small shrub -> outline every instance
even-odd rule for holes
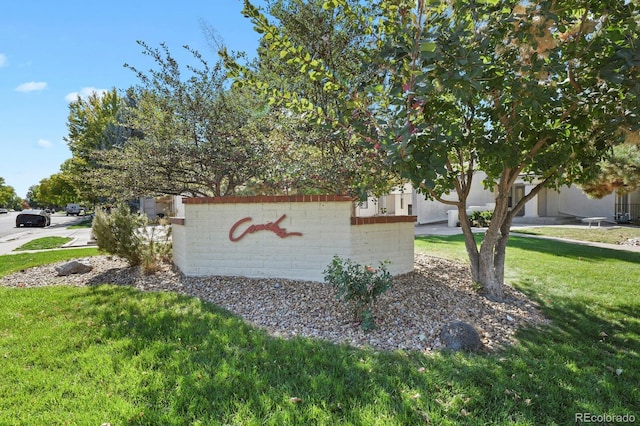
[[[150,275],[160,270],[161,263],[170,263],[172,259],[171,228],[165,220],[154,226],[145,226],[139,230],[142,237],[143,243],[141,247],[141,265],[144,273]]]
[[[136,266],[140,264],[142,259],[142,238],[136,230],[146,225],[146,217],[138,214],[131,213],[129,207],[123,204],[119,204],[115,209],[112,209],[110,214],[101,210],[96,211],[92,226],[92,233],[99,250],[111,254],[124,258],[131,266]]]
[[[472,226],[477,227],[489,227],[493,214],[493,210],[488,210],[482,211],[474,210],[469,216],[469,220]]]
[[[141,266],[145,274],[152,274],[158,271],[161,263],[170,261],[172,248],[171,242],[171,227],[165,222],[155,226],[150,226],[149,220],[146,215],[132,213],[126,205],[122,204],[111,210],[111,214],[101,210],[96,212],[92,227],[92,232],[99,250],[111,254],[124,258],[132,266]]]
[[[385,267],[385,262],[381,262],[377,270],[372,267],[356,263],[350,259],[342,259],[335,255],[332,261],[324,272],[324,279],[336,289],[338,298],[347,303],[352,309],[355,320],[360,322],[361,328],[366,331],[377,328],[373,316],[372,309],[378,297],[392,286],[392,277]]]

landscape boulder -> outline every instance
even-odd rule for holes
[[[73,260],[61,265],[56,267],[56,271],[58,272],[58,276],[66,276],[74,274],[81,274],[90,272],[93,268],[93,267],[88,260]]]
[[[453,321],[442,328],[440,335],[440,340],[446,348],[456,351],[462,350],[471,352],[480,350],[483,346],[480,336],[476,329],[471,324],[461,321]]]

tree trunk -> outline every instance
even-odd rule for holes
[[[504,297],[504,272],[505,250],[501,241],[505,240],[509,237],[504,238],[500,235],[496,235],[489,238],[486,235],[481,246],[479,257],[479,282],[482,286],[488,298],[495,301],[501,301]]]
[[[458,206],[458,216],[465,240],[465,245],[470,264],[470,273],[471,271],[472,282],[476,283],[480,282],[479,253],[477,244],[476,244],[469,219],[466,213],[466,204],[464,203]]]
[[[506,249],[512,217],[508,207],[508,197],[497,195],[496,204],[490,224],[484,236],[479,250],[474,239],[472,229],[465,211],[461,207],[459,212],[461,225],[465,238],[466,249],[469,256],[471,276],[474,283],[479,283],[490,300],[499,301],[504,300],[504,269]]]

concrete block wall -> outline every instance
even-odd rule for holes
[[[325,196],[269,196],[198,198],[183,198],[185,218],[172,218],[174,262],[186,276],[206,276],[217,275],[323,281],[323,272],[334,255],[374,265],[385,259],[391,260],[388,270],[395,274],[413,271],[413,218],[401,217],[386,217],[383,223],[375,223],[376,218],[367,218],[367,225],[351,219],[353,202],[349,197],[329,195]]]
[[[359,263],[371,265],[376,269],[381,261],[389,261],[385,268],[393,275],[397,275],[413,271],[414,265],[414,218],[410,216],[402,216],[398,218],[409,218],[409,220],[387,223],[383,222],[353,225],[351,231],[351,253],[350,258]]]

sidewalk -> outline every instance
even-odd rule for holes
[[[640,246],[632,246],[602,243],[543,236],[520,233],[517,233],[519,229],[538,227],[569,227],[587,230],[589,226],[585,225],[562,224],[556,225],[525,224],[519,223],[511,227],[511,236],[538,238],[579,244],[608,249],[628,251],[640,253]],[[415,226],[415,236],[441,235],[444,236],[462,234],[462,229],[459,227],[448,227],[447,222],[437,222],[439,223],[424,224]],[[484,232],[487,228],[473,228],[473,232]],[[607,226],[603,225],[602,228],[610,228],[613,226]]]
[[[51,236],[68,237],[73,239],[61,248],[70,248],[91,247],[95,246],[95,242],[91,238],[91,228],[85,228],[69,229],[66,227],[55,228],[45,228],[43,233],[43,228],[21,228],[22,231],[4,238],[0,238],[0,255],[23,253],[30,251],[13,251],[17,248],[32,240]]]

